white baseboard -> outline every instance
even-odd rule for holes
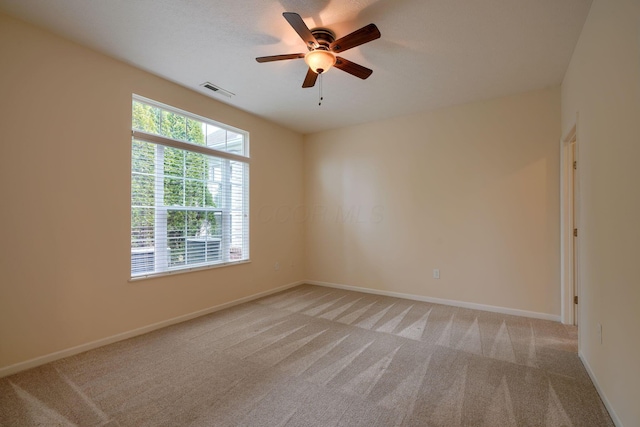
[[[104,338],[14,364],[0,368],[0,378],[7,376],[70,356],[150,332],[161,328],[182,322],[272,294],[303,284],[309,284],[367,293],[440,304],[526,317],[530,317],[555,321],[560,321],[560,316],[542,313],[507,308],[431,297],[346,285],[310,280],[295,282],[273,289],[184,315]],[[607,404],[606,399],[602,399]]]
[[[250,301],[306,283],[303,281],[298,281],[273,289],[201,310],[183,315],[125,332],[70,348],[59,351],[4,367],[0,368],[0,378],[7,376],[51,362],[97,348],[106,345],[150,332],[165,327],[205,315],[246,302]]]
[[[580,350],[578,355],[598,393],[614,423],[616,427],[623,427],[623,425],[614,411],[611,405],[606,396],[601,388],[595,375],[589,364]]]
[[[400,298],[425,302],[466,308],[486,311],[510,315],[555,321],[560,322],[560,316],[551,314],[502,307],[461,301],[444,299],[389,291],[325,282],[308,280],[303,283],[322,286],[373,294]]]

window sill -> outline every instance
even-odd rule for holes
[[[249,258],[248,260],[235,261],[210,265],[200,266],[190,268],[186,268],[177,270],[167,271],[159,273],[152,273],[138,276],[130,277],[129,282],[134,282],[166,276],[169,276],[205,270],[220,268],[238,265],[247,264],[251,262]]]

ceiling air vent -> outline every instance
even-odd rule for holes
[[[235,94],[230,92],[215,85],[209,82],[204,83],[199,86],[201,86],[214,92],[217,94],[225,96],[230,98],[231,97],[235,95]]]

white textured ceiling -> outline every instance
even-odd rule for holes
[[[303,133],[309,133],[483,99],[487,99],[560,84],[589,9],[592,0],[197,0],[0,0],[0,10],[197,91]],[[382,38],[340,54],[345,58],[375,70],[369,79],[361,80],[335,68],[324,75],[324,103],[318,107],[318,88],[301,89],[307,66],[302,59],[259,64],[254,57],[306,51],[304,44],[282,16],[283,11],[298,12],[310,28],[321,26],[330,28],[340,37],[372,22],[378,25]],[[237,95],[230,99],[220,96],[198,86],[207,80]]]

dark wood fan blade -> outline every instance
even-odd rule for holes
[[[302,19],[299,14],[290,12],[284,12],[283,15],[287,21],[293,28],[307,45],[308,46],[314,46],[318,45],[318,42]]]
[[[302,87],[305,88],[313,87],[315,84],[318,76],[319,75],[309,68],[306,76],[305,77]]]
[[[337,53],[345,51],[376,39],[380,38],[381,34],[376,25],[372,23],[341,38],[331,43],[330,48],[333,51]]]
[[[362,79],[366,79],[372,74],[372,70],[358,64],[352,62],[340,57],[336,57],[336,62],[334,66],[339,69]]]
[[[295,59],[304,58],[306,54],[300,53],[298,54],[287,54],[270,56],[260,57],[256,58],[256,61],[260,63],[276,61],[283,60]]]

